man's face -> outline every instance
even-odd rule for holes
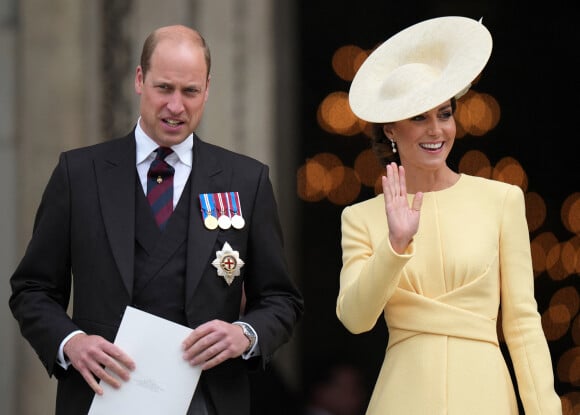
[[[203,48],[193,42],[180,40],[164,39],[159,41],[151,57],[150,70],[144,75],[141,66],[137,68],[135,80],[135,91],[141,96],[140,103],[141,126],[145,133],[161,146],[170,146],[183,142],[198,126],[202,117],[209,90],[209,80]]]

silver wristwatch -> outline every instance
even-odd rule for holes
[[[250,343],[249,347],[246,350],[246,352],[252,349],[254,346],[257,340],[257,336],[253,328],[247,323],[239,321],[236,321],[231,324],[238,325],[242,328],[243,332],[243,333],[249,341]]]

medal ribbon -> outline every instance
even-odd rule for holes
[[[232,211],[234,215],[239,214],[237,215],[242,216],[241,207],[239,200],[239,196],[238,192],[231,192],[228,194],[229,198],[227,199],[231,200],[232,206]]]
[[[214,196],[214,204],[216,199],[218,203],[220,208],[219,210],[219,214],[217,216],[218,218],[223,215],[227,213],[226,212],[223,202],[222,197],[222,193],[215,193]],[[229,212],[227,212],[228,218],[229,216]]]
[[[232,209],[230,205],[230,200],[229,193],[224,193],[225,199],[226,200],[228,216],[231,218],[233,214],[232,211]]]
[[[204,193],[199,195],[199,200],[200,198],[202,217],[203,215],[204,221],[208,216],[212,216],[212,213],[215,209],[213,198],[209,198],[207,193]]]

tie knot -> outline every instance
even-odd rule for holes
[[[167,147],[158,147],[157,150],[154,150],[157,152],[156,159],[164,160],[167,156],[173,152],[173,151],[171,148]]]
[[[173,176],[174,172],[174,168],[164,159],[170,154],[174,151],[168,147],[159,147],[155,150],[156,154],[156,158],[152,161],[148,173],[148,178],[164,178],[169,176]]]

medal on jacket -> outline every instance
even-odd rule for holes
[[[227,193],[214,193],[214,203],[218,209],[217,215],[218,221],[218,225],[221,229],[226,230],[231,227],[230,213],[227,207]]]
[[[217,212],[216,211],[213,197],[206,193],[198,195],[199,197],[204,225],[205,225],[207,229],[212,230],[216,229],[218,226]]]
[[[231,285],[235,277],[240,275],[240,270],[244,265],[244,261],[239,258],[239,252],[232,249],[228,242],[225,242],[222,249],[216,252],[216,258],[212,261],[212,265],[217,269],[217,275],[223,277],[227,284]]]
[[[231,210],[231,224],[234,228],[238,229],[242,229],[245,225],[245,221],[242,214],[241,206],[239,198],[239,192],[228,192],[228,203]]]

